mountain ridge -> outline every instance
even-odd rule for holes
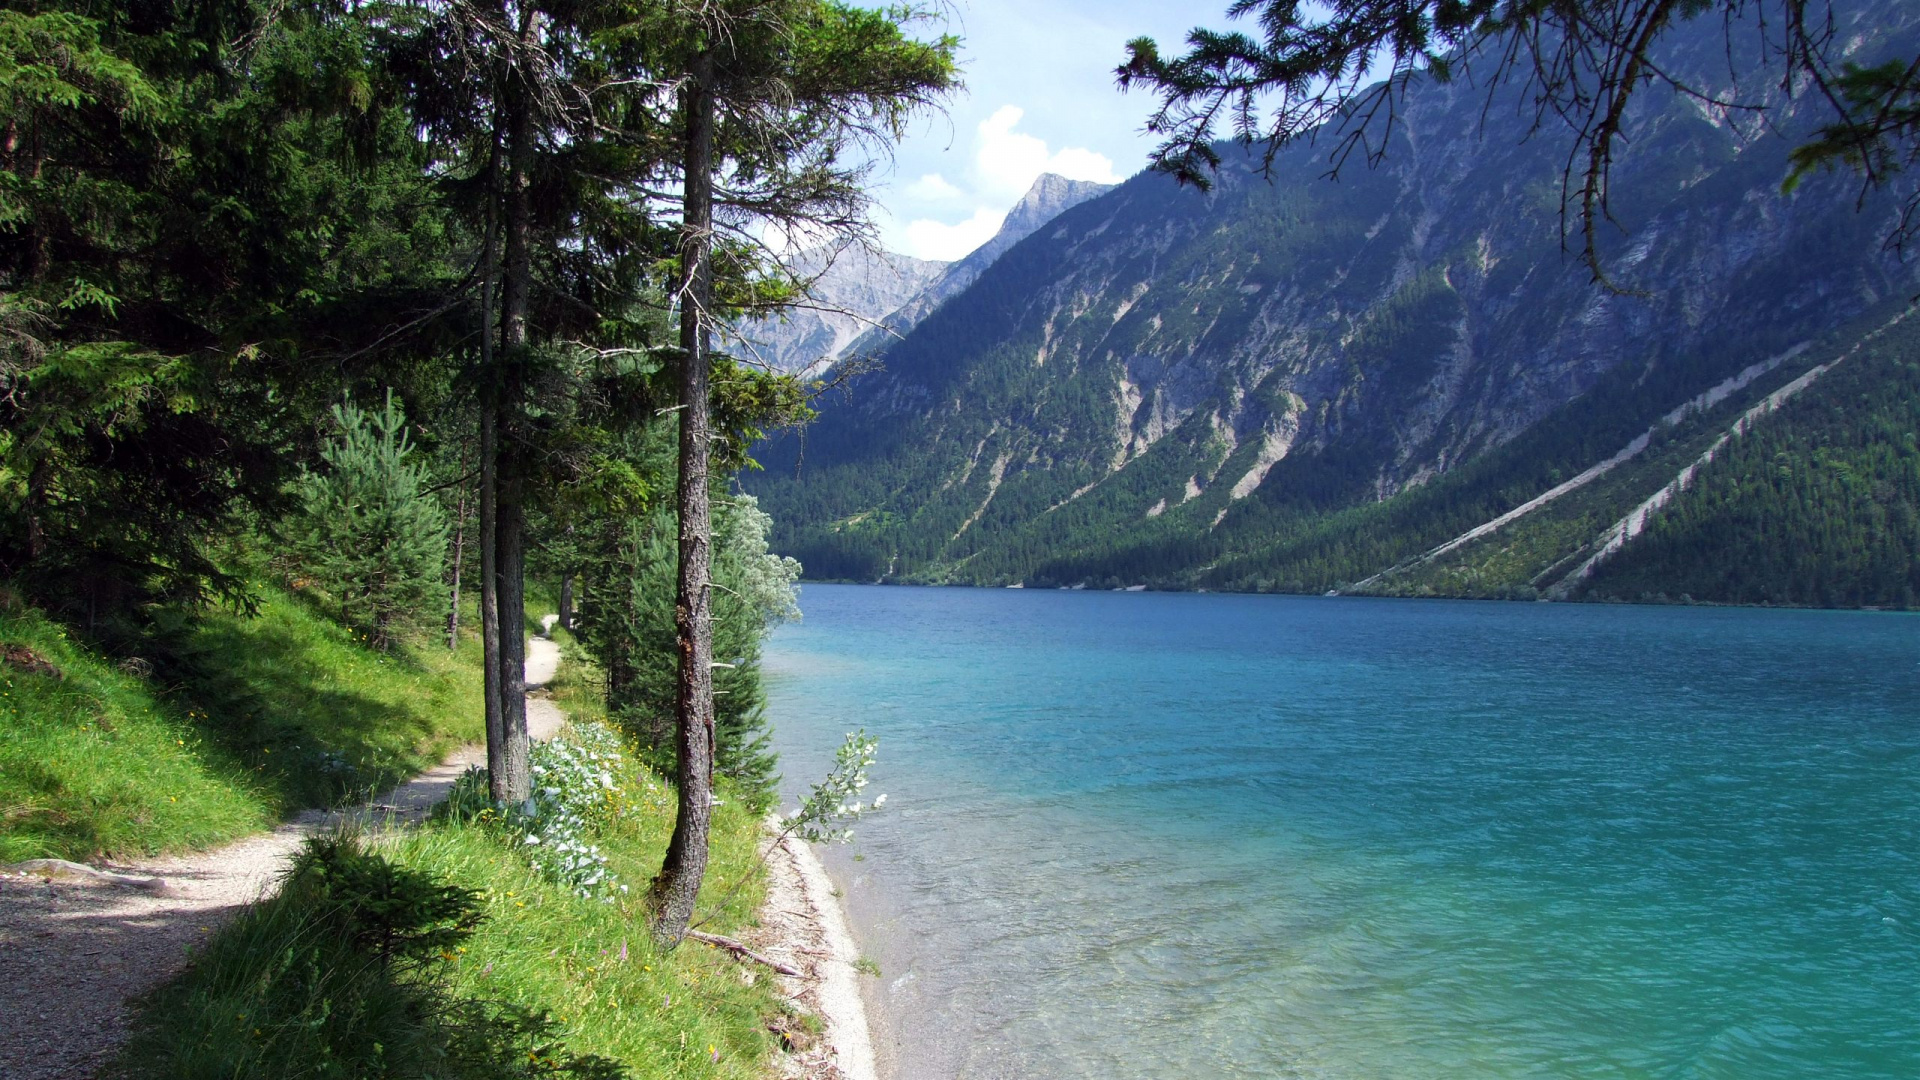
[[[908,331],[934,309],[961,292],[1007,250],[1072,206],[1110,190],[1112,186],[1042,173],[1010,211],[992,237],[961,259],[946,263],[858,245],[809,249],[792,258],[789,271],[808,283],[806,303],[775,316],[746,322],[735,333],[746,354],[778,371],[816,375],[846,356],[872,354]]]
[[[814,248],[793,258],[791,270],[799,278],[810,281],[807,305],[742,325],[736,333],[746,354],[781,372],[801,372],[831,364],[877,321],[918,295],[951,264],[853,245],[842,248]]]
[[[1269,184],[1244,154],[1229,154],[1212,192],[1200,197],[1150,173],[1073,208],[1005,252],[970,288],[931,313],[806,434],[806,467],[795,477],[799,443],[762,447],[768,473],[749,482],[781,524],[775,542],[821,577],[1008,584],[1150,583],[1165,587],[1326,589],[1357,582],[1527,501],[1609,456],[1683,402],[1763,359],[1807,345],[1876,305],[1912,292],[1915,269],[1879,249],[1898,205],[1879,196],[1855,214],[1850,177],[1815,176],[1791,199],[1778,191],[1790,142],[1685,96],[1647,91],[1630,119],[1635,152],[1615,169],[1613,193],[1620,233],[1607,250],[1609,272],[1644,296],[1596,290],[1560,251],[1557,155],[1544,139],[1527,140],[1524,102],[1511,92],[1489,109],[1470,87],[1416,86],[1382,167],[1327,184],[1310,148],[1282,153]],[[1347,517],[1393,503],[1451,475],[1447,510],[1331,554],[1299,547]],[[1914,13],[1880,4],[1848,25],[1863,59],[1914,39]],[[1696,28],[1677,37],[1662,61],[1711,89],[1725,40]],[[1774,123],[1804,133],[1817,121],[1805,102],[1775,101]]]
[[[892,340],[909,332],[936,308],[964,291],[1008,250],[1057,218],[1062,212],[1113,189],[1116,185],[1074,180],[1052,173],[1042,173],[1010,210],[993,236],[972,252],[950,264],[918,293],[884,318],[854,346],[853,352],[882,350]]]

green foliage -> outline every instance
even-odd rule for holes
[[[146,1002],[117,1072],[131,1077],[408,1077],[631,1076],[638,1080],[699,1076],[727,1080],[760,1080],[771,1043],[766,1021],[789,1011],[772,984],[717,950],[687,947],[662,954],[638,927],[643,913],[626,898],[584,898],[533,868],[505,831],[452,814],[407,832],[351,840],[325,840],[303,859],[278,897],[251,909],[212,937],[192,969]],[[710,928],[738,935],[762,901],[758,856],[762,819],[731,796],[714,813]],[[673,823],[674,797],[658,778],[629,764],[613,780],[631,799],[597,837],[613,873],[640,881],[653,872]],[[402,941],[382,958],[371,942]]]
[[[373,413],[348,402],[334,406],[337,434],[321,448],[326,471],[302,475],[297,484],[302,514],[288,526],[303,565],[338,599],[346,619],[367,628],[374,648],[387,649],[409,619],[437,614],[448,536],[444,509],[425,492],[428,470],[414,459],[403,415],[389,391],[383,409]]]
[[[392,859],[480,893],[488,918],[447,965],[452,988],[463,996],[517,1002],[553,1016],[569,1048],[619,1061],[638,1079],[694,1076],[730,1080],[762,1080],[772,1041],[764,1025],[784,1009],[774,982],[722,952],[689,943],[669,953],[657,951],[644,927],[644,913],[637,896],[583,898],[535,870],[489,826],[444,822],[391,838],[385,852]],[[713,818],[709,887],[702,892],[708,930],[737,935],[749,927],[763,896],[757,852],[763,820],[724,788]],[[657,776],[639,767],[616,779],[632,798],[628,811],[611,820],[597,837],[613,873],[628,881],[645,881],[655,873],[673,826],[674,794]]]
[[[677,530],[671,513],[661,509],[643,521],[619,525],[610,557],[593,565],[579,630],[608,674],[608,713],[662,772],[671,771],[678,658],[673,606],[677,568]],[[777,759],[770,746],[759,667],[762,640],[773,624],[798,616],[793,585],[799,574],[798,563],[767,551],[770,520],[750,497],[716,500],[714,642],[716,702],[716,773],[732,780],[753,808],[764,809],[771,804]]]
[[[336,803],[380,792],[438,762],[451,748],[483,738],[478,642],[468,636],[454,653],[433,643],[375,651],[364,633],[341,626],[318,599],[261,587],[257,615],[221,610],[167,612],[139,646],[142,654],[206,720],[208,735],[241,759],[272,794],[279,810]]]
[[[214,1076],[352,1078],[471,1077],[504,1080],[548,1076],[610,1080],[627,1075],[615,1062],[568,1052],[550,1015],[513,1003],[462,996],[452,991],[448,967],[485,917],[478,891],[446,883],[433,872],[396,863],[355,838],[331,837],[314,839],[291,867],[277,895],[248,910],[215,936],[188,972],[154,995],[115,1072],[124,1077],[181,1078]]]
[[[1920,64],[1896,59],[1875,65],[1862,65],[1849,61],[1831,86],[1845,106],[1841,119],[1820,129],[1816,138],[1794,149],[1791,157],[1793,168],[1783,182],[1783,189],[1793,191],[1812,171],[1844,165],[1880,184],[1920,159]],[[1909,201],[1896,239],[1907,240],[1920,225],[1915,215],[1916,203]]]
[[[794,813],[781,819],[782,833],[795,835],[811,843],[847,842],[853,838],[852,824],[868,811],[882,809],[888,796],[881,794],[868,805],[859,795],[869,782],[868,772],[877,759],[877,740],[863,731],[849,733],[835,755],[835,764],[826,777],[812,786]]]
[[[184,847],[207,847],[264,827],[274,820],[275,801],[238,758],[207,737],[207,718],[140,675],[138,663],[119,666],[78,642],[38,611],[10,603],[0,607],[0,780],[0,863],[43,857],[86,858],[105,853],[122,857]],[[30,670],[33,657],[45,666]]]
[[[424,964],[457,946],[470,936],[479,919],[474,891],[437,882],[429,875],[396,865],[343,836],[315,837],[292,865],[283,888],[295,895],[303,906],[317,910],[321,919],[332,923],[330,931],[382,962]]]
[[[346,385],[388,366],[395,385],[435,384],[443,366],[420,362],[447,322],[419,312],[453,313],[435,297],[463,273],[447,264],[446,219],[422,196],[433,188],[410,127],[377,88],[369,23],[321,5],[229,1],[189,8],[67,3],[0,12],[0,116],[12,136],[0,170],[0,488],[0,569],[64,613],[94,620],[150,600],[241,595],[244,585],[206,556],[207,541],[245,528],[252,513],[278,516],[287,477],[304,455],[297,438]]]
[[[1591,599],[1654,599],[1779,605],[1914,608],[1920,605],[1920,341],[1911,317],[1848,357],[1802,394],[1725,446],[1682,493],[1652,518],[1642,535],[1600,566],[1583,593]]]
[[[495,823],[535,869],[551,881],[571,889],[580,897],[603,896],[629,891],[610,870],[604,851],[593,841],[631,807],[631,794],[623,786],[629,772],[619,736],[602,722],[580,718],[552,738],[535,744],[531,752],[532,796],[521,806],[505,806],[491,800],[487,770],[476,765],[458,778],[440,812],[453,820]]]
[[[265,826],[292,810],[365,797],[433,765],[454,747],[482,737],[477,643],[467,637],[456,653],[437,646],[379,652],[295,594],[259,585],[254,613],[219,609],[160,612],[141,636],[116,640],[112,653],[80,642],[37,611],[16,606],[0,608],[0,642],[42,656],[65,676],[60,678],[0,664],[6,686],[0,700],[0,860],[43,856],[81,858],[209,847]]]

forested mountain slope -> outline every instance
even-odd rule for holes
[[[1920,326],[1911,316],[1859,349],[1771,419],[1729,443],[1660,513],[1651,516],[1641,537],[1599,567],[1580,588],[1588,597],[1626,600],[1708,598],[1733,602],[1841,606],[1883,605],[1910,608],[1920,605],[1920,366]]]
[[[1561,245],[1561,144],[1550,130],[1527,139],[1533,116],[1521,93],[1427,84],[1412,90],[1383,165],[1326,180],[1325,145],[1282,153],[1269,181],[1235,150],[1206,196],[1148,174],[1068,211],[1008,253],[885,354],[886,368],[828,403],[811,429],[760,449],[767,471],[748,480],[781,525],[774,543],[818,578],[1007,584],[1326,590],[1363,581],[1504,514],[1613,456],[1651,429],[1657,446],[1553,509],[1562,527],[1495,571],[1391,586],[1461,595],[1527,595],[1543,571],[1566,560],[1653,491],[1711,426],[1883,324],[1917,288],[1915,267],[1882,249],[1900,204],[1884,195],[1856,205],[1854,177],[1823,174],[1782,195],[1788,151],[1819,114],[1809,103],[1772,101],[1773,131],[1753,116],[1651,89],[1636,100],[1631,147],[1613,172],[1613,226],[1602,234],[1607,271],[1627,292],[1600,289]],[[1842,32],[1859,61],[1913,52],[1917,12],[1901,4],[1863,5]],[[1728,86],[1727,35],[1716,21],[1676,30],[1661,61],[1708,89]],[[1758,363],[1765,369],[1712,405],[1664,423],[1679,406]],[[1746,99],[1780,92],[1757,75],[1739,86]],[[1634,594],[1663,591],[1645,569]]]

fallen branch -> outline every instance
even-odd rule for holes
[[[157,877],[144,878],[102,870],[86,865],[59,859],[34,859],[1,866],[0,870],[40,877],[49,882],[57,880],[70,883],[108,885],[137,889],[157,895],[171,895],[171,889],[165,880]]]
[[[769,967],[782,974],[800,978],[804,973],[788,965],[756,952],[744,944],[734,939],[695,930],[688,930],[685,936],[711,945],[723,948],[737,955]]]

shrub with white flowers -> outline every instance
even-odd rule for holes
[[[584,897],[626,891],[590,837],[618,814],[625,801],[620,779],[628,769],[619,736],[604,724],[577,721],[551,739],[534,745],[531,752],[532,796],[513,808],[488,802],[486,770],[472,767],[458,780],[448,801],[450,814],[499,821],[538,872]]]
[[[782,835],[794,835],[810,842],[844,842],[853,838],[851,824],[868,811],[881,809],[887,797],[879,794],[871,803],[861,802],[859,793],[868,783],[867,773],[877,758],[877,739],[861,731],[848,733],[845,743],[836,751],[834,767],[822,781],[814,785],[797,810],[780,821]]]
[[[763,848],[755,869],[737,880],[717,904],[711,905],[712,912],[722,910],[745,882],[751,879],[773,850],[788,836],[795,836],[812,843],[848,842],[854,834],[850,824],[866,813],[881,808],[887,800],[885,793],[876,797],[869,804],[860,800],[858,793],[868,785],[867,773],[877,758],[877,739],[862,731],[848,733],[844,744],[836,751],[834,767],[824,779],[812,787],[808,795],[793,813],[778,819],[779,831],[771,844]],[[692,925],[696,927],[705,922],[704,918]]]

